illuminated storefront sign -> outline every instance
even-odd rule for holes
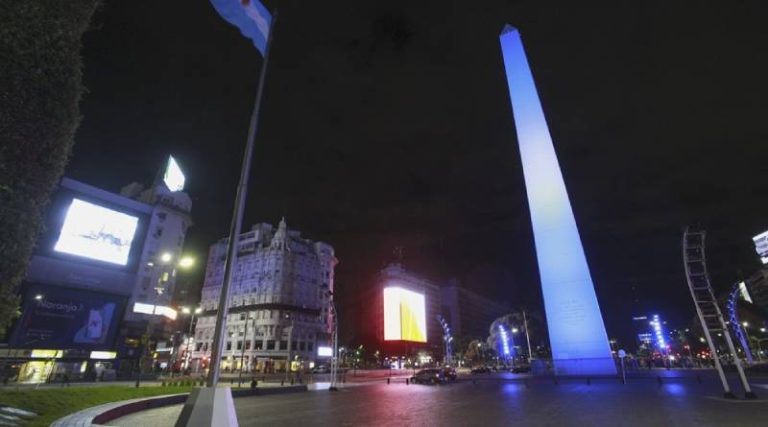
[[[99,360],[111,360],[117,358],[117,354],[116,352],[108,351],[93,351],[91,352],[90,353],[90,359]]]

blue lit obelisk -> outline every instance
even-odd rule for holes
[[[551,347],[557,374],[615,374],[616,370],[590,273],[557,158],[518,30],[507,25],[500,35],[500,39],[521,156],[544,300]]]

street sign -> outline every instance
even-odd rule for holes
[[[622,358],[626,357],[626,353],[625,350],[621,349],[618,352],[618,357]]]

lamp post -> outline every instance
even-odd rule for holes
[[[248,332],[248,323],[250,319],[250,312],[246,312],[246,316],[244,329],[243,334],[243,339],[241,343],[240,368],[238,378],[238,386],[240,386],[242,381],[242,377],[244,365],[244,359],[246,347],[246,342],[249,342],[247,334]]]
[[[169,281],[170,273],[166,270],[170,267],[173,274],[174,267],[178,267],[182,269],[188,269],[194,265],[194,258],[187,256],[182,256],[177,263],[173,263],[174,255],[170,252],[164,252],[156,259],[162,267],[158,276],[155,288],[154,289],[157,296],[162,295],[166,289],[163,285]],[[148,320],[145,332],[142,338],[144,345],[139,360],[138,373],[135,384],[138,389],[140,385],[143,365],[150,349],[151,334],[154,326],[154,320],[157,315],[157,305],[155,304]],[[156,262],[150,261],[146,264],[152,269],[156,267]]]
[[[189,327],[189,331],[187,337],[187,342],[185,348],[184,369],[187,369],[191,360],[190,350],[190,346],[192,337],[194,324],[196,315],[200,314],[203,310],[200,306],[193,309],[185,306],[181,308],[182,313],[187,315],[191,314],[191,317]]]

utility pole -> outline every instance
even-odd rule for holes
[[[528,358],[529,364],[532,359],[532,353],[529,334],[527,322],[527,319],[525,310],[522,310],[523,318],[524,322],[524,326],[527,343],[528,351]]]

